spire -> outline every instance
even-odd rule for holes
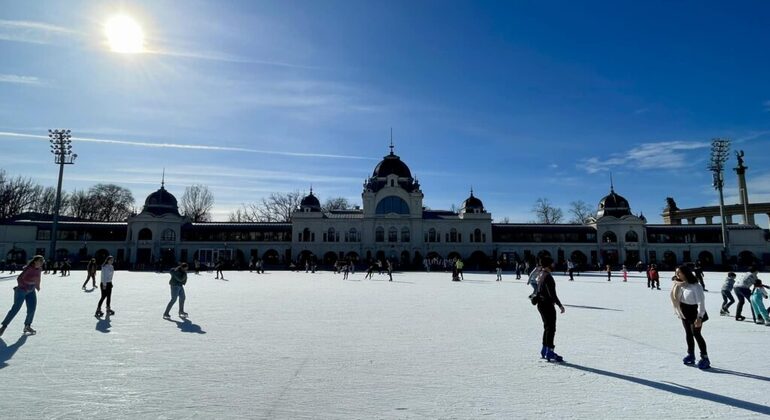
[[[161,189],[164,189],[165,181],[165,168],[163,168],[162,177]]]
[[[311,183],[310,186],[310,194],[308,194],[312,196],[313,194],[313,188]]]
[[[614,193],[614,186],[613,181],[612,174],[611,172],[609,173],[610,179],[611,189],[611,193]]]
[[[393,131],[391,126],[390,133],[390,147],[389,145],[390,151],[390,155],[394,155],[393,135]]]
[[[473,189],[471,185],[470,192],[470,196],[473,197]]]

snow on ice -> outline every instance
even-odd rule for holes
[[[100,292],[80,290],[86,273],[74,270],[71,277],[44,275],[34,324],[38,335],[22,337],[24,307],[0,340],[0,417],[7,419],[90,418],[287,418],[594,418],[756,418],[770,415],[770,362],[767,358],[770,328],[720,315],[722,273],[706,273],[708,320],[703,329],[713,367],[709,372],[681,364],[685,349],[683,328],[673,313],[668,294],[671,273],[662,273],[662,291],[647,289],[643,274],[634,273],[626,284],[617,275],[608,283],[602,273],[584,273],[573,282],[557,274],[558,293],[567,310],[557,321],[556,347],[569,363],[555,364],[540,360],[542,325],[538,314],[527,298],[531,288],[508,273],[500,284],[492,273],[467,273],[463,282],[452,283],[448,273],[395,273],[393,283],[384,275],[365,281],[363,271],[344,281],[341,274],[292,272],[227,272],[227,281],[214,279],[213,273],[190,274],[186,289],[188,320],[179,319],[174,308],[171,321],[161,317],[169,296],[168,273],[116,272],[112,307],[117,314],[101,321],[93,317]],[[4,314],[12,304],[13,275],[0,280],[0,311]]]

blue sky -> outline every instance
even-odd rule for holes
[[[139,205],[159,184],[164,166],[168,190],[180,197],[187,184],[208,184],[216,199],[215,218],[224,220],[232,209],[273,192],[313,189],[321,199],[341,195],[359,204],[362,183],[387,150],[391,126],[397,152],[421,181],[427,207],[445,209],[466,199],[471,186],[496,220],[533,221],[532,204],[544,196],[567,211],[570,201],[582,200],[593,206],[608,190],[611,170],[617,192],[628,198],[634,211],[657,223],[667,195],[675,197],[680,207],[717,204],[706,164],[712,137],[727,137],[747,155],[750,201],[770,201],[770,28],[770,4],[763,2],[613,2],[279,1],[157,1],[135,2],[49,1],[23,2],[2,1],[0,19],[0,168],[55,186],[57,171],[44,138],[49,128],[72,128],[78,163],[67,168],[64,189],[85,188],[98,182],[113,182],[132,189]],[[118,12],[133,17],[145,30],[147,54],[114,54],[106,45],[103,24]],[[737,202],[735,173],[727,174],[726,202]]]

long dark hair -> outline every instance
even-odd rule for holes
[[[39,260],[44,260],[44,256],[42,255],[36,255],[32,257],[24,267],[25,269],[33,266],[34,263]]]
[[[680,265],[680,266],[676,268],[685,276],[687,284],[688,283],[693,284],[698,283],[698,280],[693,271],[688,265]]]

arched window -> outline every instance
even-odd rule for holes
[[[458,242],[458,233],[456,229],[455,228],[451,228],[448,237],[448,242]]]
[[[480,229],[475,229],[472,236],[471,242],[482,242],[482,235]]]
[[[311,232],[310,232],[309,228],[305,228],[302,232],[302,236],[301,241],[304,242],[310,242],[312,238]]]
[[[390,227],[388,231],[388,242],[397,242],[398,231],[397,230],[395,227]]]
[[[175,232],[171,229],[165,229],[162,233],[161,240],[164,241],[175,241],[176,237],[176,236]]]
[[[404,200],[399,197],[395,196],[388,196],[381,200],[377,205],[375,213],[378,214],[387,214],[391,213],[402,214],[409,214],[410,212],[408,204]]]
[[[384,228],[382,227],[377,227],[375,233],[375,241],[378,242],[384,242]]]
[[[426,242],[437,242],[437,236],[438,236],[436,231],[434,228],[430,228],[428,234],[428,241]]]
[[[143,241],[148,240],[152,240],[152,232],[149,228],[144,228],[139,231],[138,236],[138,240]]]
[[[605,243],[616,243],[617,241],[617,237],[614,232],[608,231],[602,235],[602,242]]]
[[[329,228],[327,232],[327,241],[330,242],[335,242],[337,241],[335,229],[333,228]]]
[[[356,229],[355,228],[351,228],[348,233],[347,236],[347,241],[350,242],[359,242],[358,233]]]
[[[637,242],[639,241],[638,234],[634,231],[628,231],[625,236],[625,241],[628,242]]]
[[[410,232],[408,228],[407,227],[403,227],[401,230],[401,242],[410,242]]]

